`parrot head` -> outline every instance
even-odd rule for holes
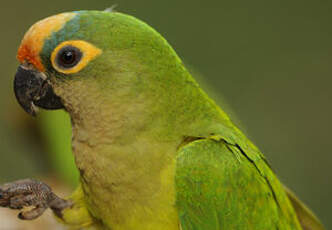
[[[139,98],[142,92],[147,96],[166,88],[161,83],[160,78],[170,78],[178,73],[181,61],[165,40],[149,26],[133,17],[120,13],[101,11],[77,11],[79,12],[62,13],[42,20],[33,25],[26,33],[19,48],[17,56],[20,63],[14,81],[14,88],[17,99],[26,112],[35,116],[36,106],[47,109],[57,109],[64,108],[73,111],[78,108],[88,110],[89,105],[99,103],[112,99],[119,102],[119,98],[127,101]]]
[[[99,131],[105,128],[105,124],[114,124],[112,128],[119,126],[129,128],[144,129],[153,123],[171,130],[181,129],[185,124],[192,125],[196,120],[203,124],[202,120],[211,120],[211,116],[217,119],[220,117],[215,105],[201,90],[173,49],[161,35],[145,23],[131,16],[116,12],[96,11],[78,11],[55,15],[42,20],[33,25],[26,33],[19,48],[17,56],[20,63],[14,81],[14,89],[17,100],[24,110],[30,114],[35,116],[37,107],[48,109],[64,109],[70,113],[73,122],[85,119],[87,125],[90,121],[91,127],[99,127]]]

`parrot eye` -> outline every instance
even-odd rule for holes
[[[61,73],[68,74],[72,74],[77,73],[80,71],[94,59],[102,53],[102,50],[87,42],[82,40],[72,40],[68,41],[65,41],[61,43],[52,51],[51,56],[51,61],[53,68],[57,71]]]
[[[71,46],[65,46],[59,51],[56,58],[56,62],[59,67],[65,69],[71,68],[78,64],[82,58],[82,53],[78,48]]]

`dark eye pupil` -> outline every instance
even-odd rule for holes
[[[62,56],[63,62],[67,64],[70,64],[75,61],[75,53],[71,51],[65,51]]]
[[[58,53],[56,57],[56,60],[58,67],[65,69],[71,68],[78,64],[80,61],[82,57],[82,53],[78,48],[71,46],[65,46],[67,47],[63,47]]]

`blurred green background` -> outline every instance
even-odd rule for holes
[[[18,64],[15,57],[20,41],[26,30],[37,20],[60,12],[85,9],[103,9],[117,3],[116,10],[131,14],[145,21],[159,31],[171,44],[182,58],[204,76],[204,80],[217,95],[221,95],[231,107],[249,137],[257,144],[267,157],[282,181],[297,193],[299,197],[313,209],[328,229],[332,227],[332,221],[330,207],[332,203],[332,150],[331,146],[332,114],[332,44],[332,13],[332,1],[282,0],[278,1],[246,0],[165,1],[101,0],[46,1],[42,0],[30,0],[28,1],[6,1],[1,3],[0,23],[1,27],[0,46],[1,50],[0,61],[1,65],[0,92],[0,182],[21,178],[51,175],[53,170],[51,151],[42,130],[36,125],[36,120],[26,115],[16,102],[12,89],[13,79]]]

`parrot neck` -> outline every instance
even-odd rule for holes
[[[56,93],[62,96],[66,110],[71,114],[73,133],[72,145],[76,163],[81,175],[81,179],[84,190],[89,198],[87,202],[94,215],[108,221],[110,226],[116,226],[122,223],[122,228],[113,229],[147,229],[172,230],[178,229],[178,220],[175,203],[174,176],[175,171],[176,153],[179,147],[187,138],[209,136],[217,130],[217,124],[228,120],[227,116],[206,96],[186,71],[181,71],[182,76],[171,81],[157,82],[148,90],[144,85],[139,87],[132,84],[116,87],[100,92],[101,84],[92,79],[88,82],[74,81],[66,85],[71,88],[57,88]],[[72,99],[73,94],[79,101]],[[152,226],[146,227],[147,222]],[[106,207],[105,204],[113,204]]]
[[[73,152],[84,190],[89,208],[94,216],[106,221],[108,226],[112,226],[112,229],[147,229],[174,230],[178,229],[178,219],[175,207],[175,194],[173,180],[175,169],[175,156],[177,147],[182,140],[157,128],[161,117],[156,116],[155,105],[150,96],[143,94],[128,96],[126,87],[122,87],[120,91],[114,91],[111,96],[105,97],[99,92],[91,90],[98,88],[92,80],[89,84],[82,84],[78,81],[72,83],[68,89],[57,89],[68,99],[64,101],[65,106],[71,117],[73,133],[72,144]],[[72,100],[71,94],[78,94],[83,104]]]
[[[145,106],[135,101],[137,103],[122,105],[109,104],[108,112],[99,112],[95,117],[93,122],[77,117],[73,118],[73,139],[72,143],[76,164],[79,169],[83,188],[88,198],[87,204],[92,211],[93,215],[105,221],[105,224],[113,229],[141,229],[178,230],[178,215],[175,206],[175,191],[174,180],[176,151],[181,139],[172,138],[167,141],[152,130],[149,126],[152,120],[145,121],[146,117]],[[119,111],[123,113],[114,113],[114,107]],[[135,107],[130,109],[131,105]]]

